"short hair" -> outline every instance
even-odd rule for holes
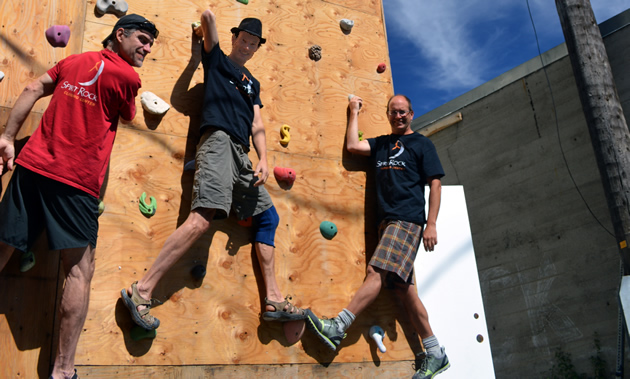
[[[115,33],[113,33],[112,32],[113,36],[112,38],[108,37],[104,42],[103,40],[103,47],[106,48],[114,43],[114,41],[117,41],[115,37]],[[122,28],[123,30],[123,34],[127,37],[128,37],[132,34],[139,29],[135,28]]]
[[[409,106],[409,111],[412,112],[413,112],[411,101],[406,95],[400,94],[396,94],[392,96],[391,96],[388,101],[387,104],[386,112],[389,112],[390,109],[389,108],[391,102],[394,97],[400,96],[404,98],[407,102]]]

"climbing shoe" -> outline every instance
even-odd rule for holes
[[[317,336],[330,350],[335,351],[337,347],[346,336],[346,333],[340,332],[334,319],[319,319],[310,309],[306,309],[306,327]]]

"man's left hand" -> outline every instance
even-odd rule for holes
[[[437,238],[437,232],[436,227],[435,225],[427,224],[423,232],[423,240],[425,251],[433,251],[435,246],[438,243]]]
[[[269,174],[267,163],[259,162],[256,167],[254,174],[255,177],[258,177],[258,179],[254,185],[256,187],[265,184],[268,178]]]

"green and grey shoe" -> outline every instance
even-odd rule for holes
[[[339,332],[336,322],[332,319],[319,319],[310,309],[306,309],[306,325],[309,330],[318,336],[319,339],[328,347],[335,352],[337,347],[346,336],[347,333]]]
[[[450,366],[448,358],[444,351],[444,347],[441,348],[442,354],[442,358],[437,358],[432,355],[426,355],[423,361],[419,370],[413,375],[412,379],[429,379],[433,378],[437,375],[447,370]]]

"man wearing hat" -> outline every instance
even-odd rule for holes
[[[185,222],[167,239],[154,264],[140,280],[120,292],[135,322],[146,329],[156,329],[159,325],[159,320],[149,313],[151,295],[161,278],[172,266],[209,228],[213,219],[224,219],[232,209],[240,220],[252,217],[255,231],[255,248],[264,280],[266,297],[262,316],[264,320],[281,322],[305,319],[305,312],[289,302],[290,297],[283,298],[275,277],[274,260],[274,237],[279,218],[269,195],[263,186],[269,175],[267,160],[265,131],[261,115],[260,84],[245,66],[265,40],[262,36],[262,25],[260,20],[253,18],[245,18],[238,27],[232,28],[232,49],[230,55],[225,55],[219,45],[215,16],[212,11],[206,9],[201,18],[201,26],[203,34],[202,60],[204,68],[204,95],[201,124],[201,138],[197,148],[196,167],[193,189],[192,210]],[[250,136],[259,159],[257,166],[253,168],[247,154],[250,148]]]
[[[107,169],[119,119],[132,120],[136,113],[135,98],[141,85],[140,78],[132,67],[141,67],[158,33],[154,25],[142,16],[131,14],[119,19],[112,32],[103,42],[104,49],[97,52],[88,52],[67,57],[25,88],[17,100],[8,118],[4,132],[0,136],[0,168],[14,171],[0,206],[0,272],[15,250],[28,251],[43,230],[47,230],[49,250],[59,250],[65,275],[65,283],[61,299],[59,340],[51,378],[77,378],[74,357],[79,337],[87,314],[98,229],[98,208],[100,191]],[[43,115],[40,124],[16,158],[14,140],[26,118],[37,100],[52,94],[50,103]]]

